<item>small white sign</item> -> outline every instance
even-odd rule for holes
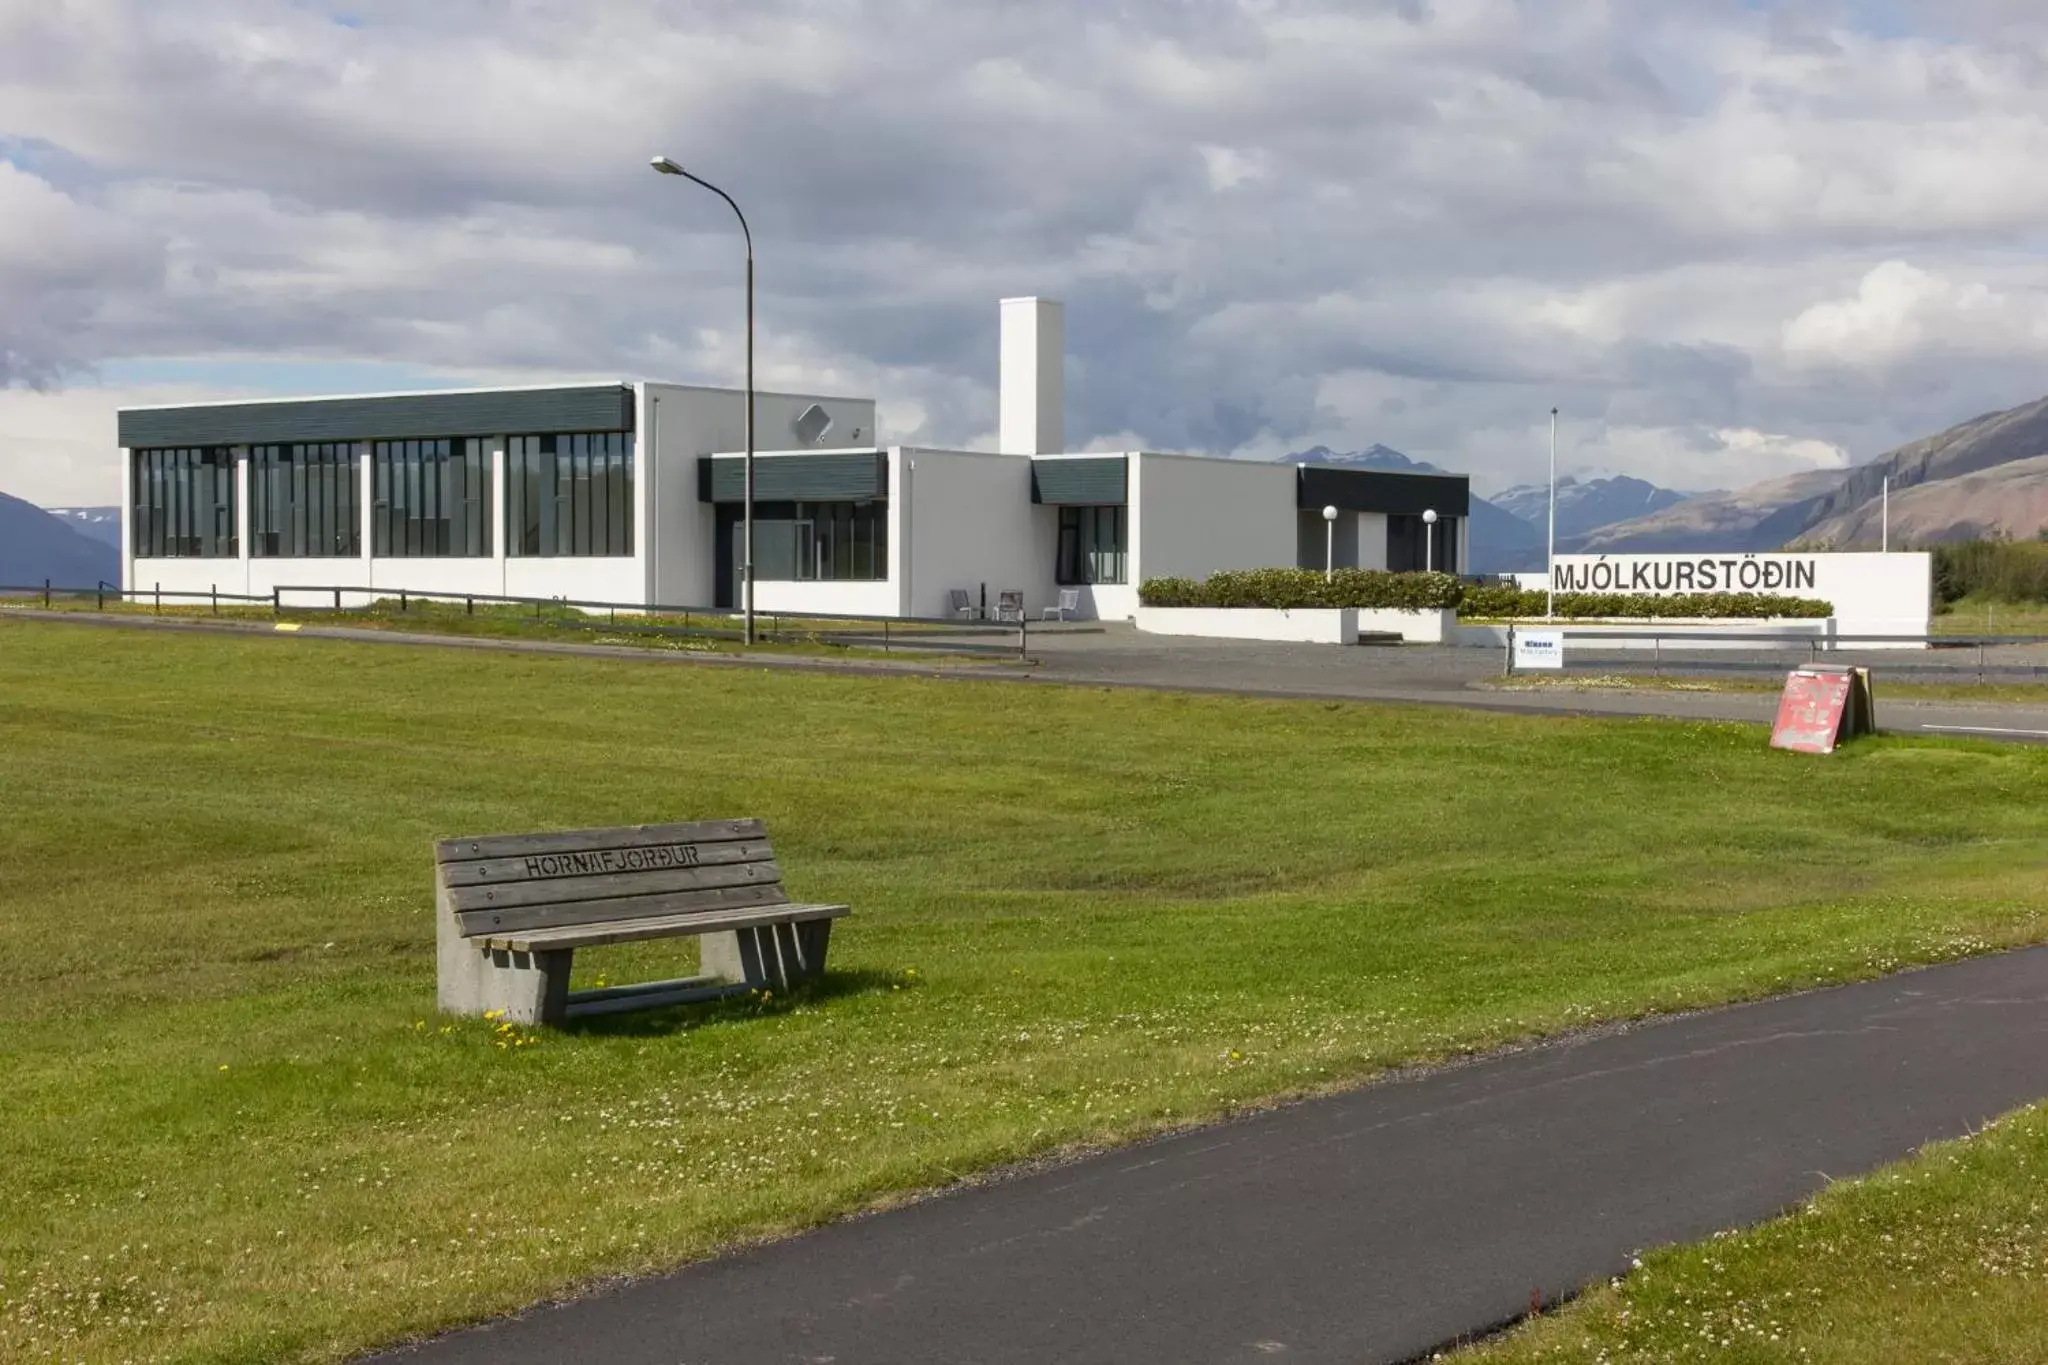
[[[1529,631],[1517,630],[1514,634],[1513,665],[1515,669],[1562,669],[1564,665],[1564,634],[1560,631]]]

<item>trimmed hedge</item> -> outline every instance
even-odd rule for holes
[[[1157,578],[1144,581],[1138,590],[1141,604],[1153,607],[1250,607],[1274,609],[1337,608],[1446,609],[1456,607],[1465,590],[1457,576],[1446,573],[1400,573],[1355,569],[1337,569],[1327,582],[1322,571],[1294,567],[1217,572],[1204,580]]]
[[[1743,619],[1786,618],[1824,618],[1834,614],[1831,602],[1779,595],[1748,593],[1637,594],[1603,593],[1558,593],[1555,597],[1555,617],[1566,619],[1597,617]],[[1460,616],[1486,618],[1544,617],[1550,601],[1545,591],[1502,584],[1468,587],[1460,604]]]
[[[1547,610],[1546,592],[1507,585],[1468,585],[1449,573],[1399,573],[1354,569],[1337,570],[1327,582],[1321,570],[1274,568],[1218,572],[1204,580],[1171,577],[1146,580],[1138,588],[1141,604],[1150,607],[1259,608],[1457,609],[1462,616],[1485,618],[1542,617]],[[1557,618],[1823,618],[1833,615],[1832,603],[1785,596],[1752,593],[1636,594],[1558,593],[1554,601]]]

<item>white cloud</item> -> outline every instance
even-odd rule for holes
[[[81,387],[60,391],[0,388],[0,432],[6,433],[5,463],[0,463],[5,492],[42,506],[111,505],[119,502],[120,476],[114,414],[119,407],[215,400],[239,396],[234,391],[189,383],[112,387]]]
[[[2048,348],[2048,289],[2039,289],[2030,296],[2000,293],[1981,280],[1958,280],[1891,259],[1865,273],[1853,295],[1812,305],[1785,324],[1784,349],[1796,364],[1883,368],[1911,362],[1936,354],[2041,353]]]
[[[643,164],[661,150],[726,185],[748,209],[760,254],[762,371],[784,386],[874,393],[896,439],[966,444],[993,429],[995,298],[1036,291],[1068,300],[1071,442],[1259,453],[1382,442],[1501,483],[1541,469],[1547,408],[1564,407],[1587,462],[1694,487],[1810,466],[1832,450],[1864,457],[1978,412],[2039,396],[2048,277],[2032,267],[2048,195],[2048,16],[2019,0],[1902,0],[1881,32],[1841,5],[1613,5],[1610,0],[1290,0],[1286,3],[966,6],[931,0],[639,0],[618,4],[361,1],[349,25],[293,0],[86,0],[0,8],[0,383],[89,383],[95,364],[211,357],[394,364],[460,375],[645,374],[719,383],[737,378],[738,240],[724,204]],[[0,448],[0,488],[44,479],[13,439]]]

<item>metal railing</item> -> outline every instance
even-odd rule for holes
[[[94,599],[96,610],[105,610],[108,602],[148,604],[160,615],[166,602],[202,604],[217,616],[223,606],[268,606],[273,617],[291,611],[374,612],[394,606],[400,616],[428,603],[463,604],[464,616],[475,617],[478,605],[532,607],[532,616],[520,619],[560,630],[739,641],[744,635],[738,610],[730,608],[477,593],[453,593],[326,584],[279,584],[263,595],[150,587],[125,589],[101,581],[90,588],[59,586],[47,581],[40,585],[0,585],[0,596],[37,596],[48,610],[55,598]],[[1023,617],[1000,621],[938,617],[895,617],[810,611],[792,612],[756,611],[757,635],[771,643],[812,643],[895,652],[976,655],[1029,660],[1029,621]]]
[[[1611,630],[1558,625],[1531,628],[1561,635],[1565,643],[1564,671],[1572,671],[1576,654],[1581,668],[1595,666],[1606,672],[1649,672],[1661,676],[1667,669],[1688,674],[1777,670],[1785,667],[1785,655],[1805,655],[1807,663],[1819,663],[1824,655],[1876,651],[1920,650],[1923,654],[1886,654],[1887,673],[1951,675],[1973,669],[1981,681],[1989,675],[2048,678],[2048,662],[1986,658],[1989,649],[2048,645],[2048,635],[2007,635],[1989,636],[1717,630],[1705,637],[1697,626],[1676,630]],[[1507,627],[1504,672],[1513,676],[1516,626]],[[1970,650],[1973,657],[1957,661],[1915,662],[1932,654]],[[1599,650],[1601,643],[1648,642],[1651,649]],[[1728,645],[1756,647],[1748,653],[1779,656],[1760,658],[1729,655]],[[1666,646],[1682,658],[1667,658]]]

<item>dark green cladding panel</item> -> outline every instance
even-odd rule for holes
[[[755,462],[755,501],[858,502],[885,499],[888,495],[887,453],[879,451],[839,451],[757,456]],[[699,458],[699,500],[720,503],[744,502],[744,459],[739,455]]]
[[[1430,508],[1445,516],[1466,517],[1469,513],[1469,481],[1466,476],[1411,473],[1353,468],[1307,463],[1298,465],[1298,507],[1309,509],[1332,505],[1346,510],[1399,515],[1417,515]]]
[[[1069,457],[1032,460],[1033,502],[1049,505],[1121,505],[1127,502],[1127,456]]]
[[[432,393],[128,410],[118,413],[119,445],[131,448],[473,436],[632,431],[634,426],[633,390],[627,386],[605,385],[526,390],[464,393]]]

